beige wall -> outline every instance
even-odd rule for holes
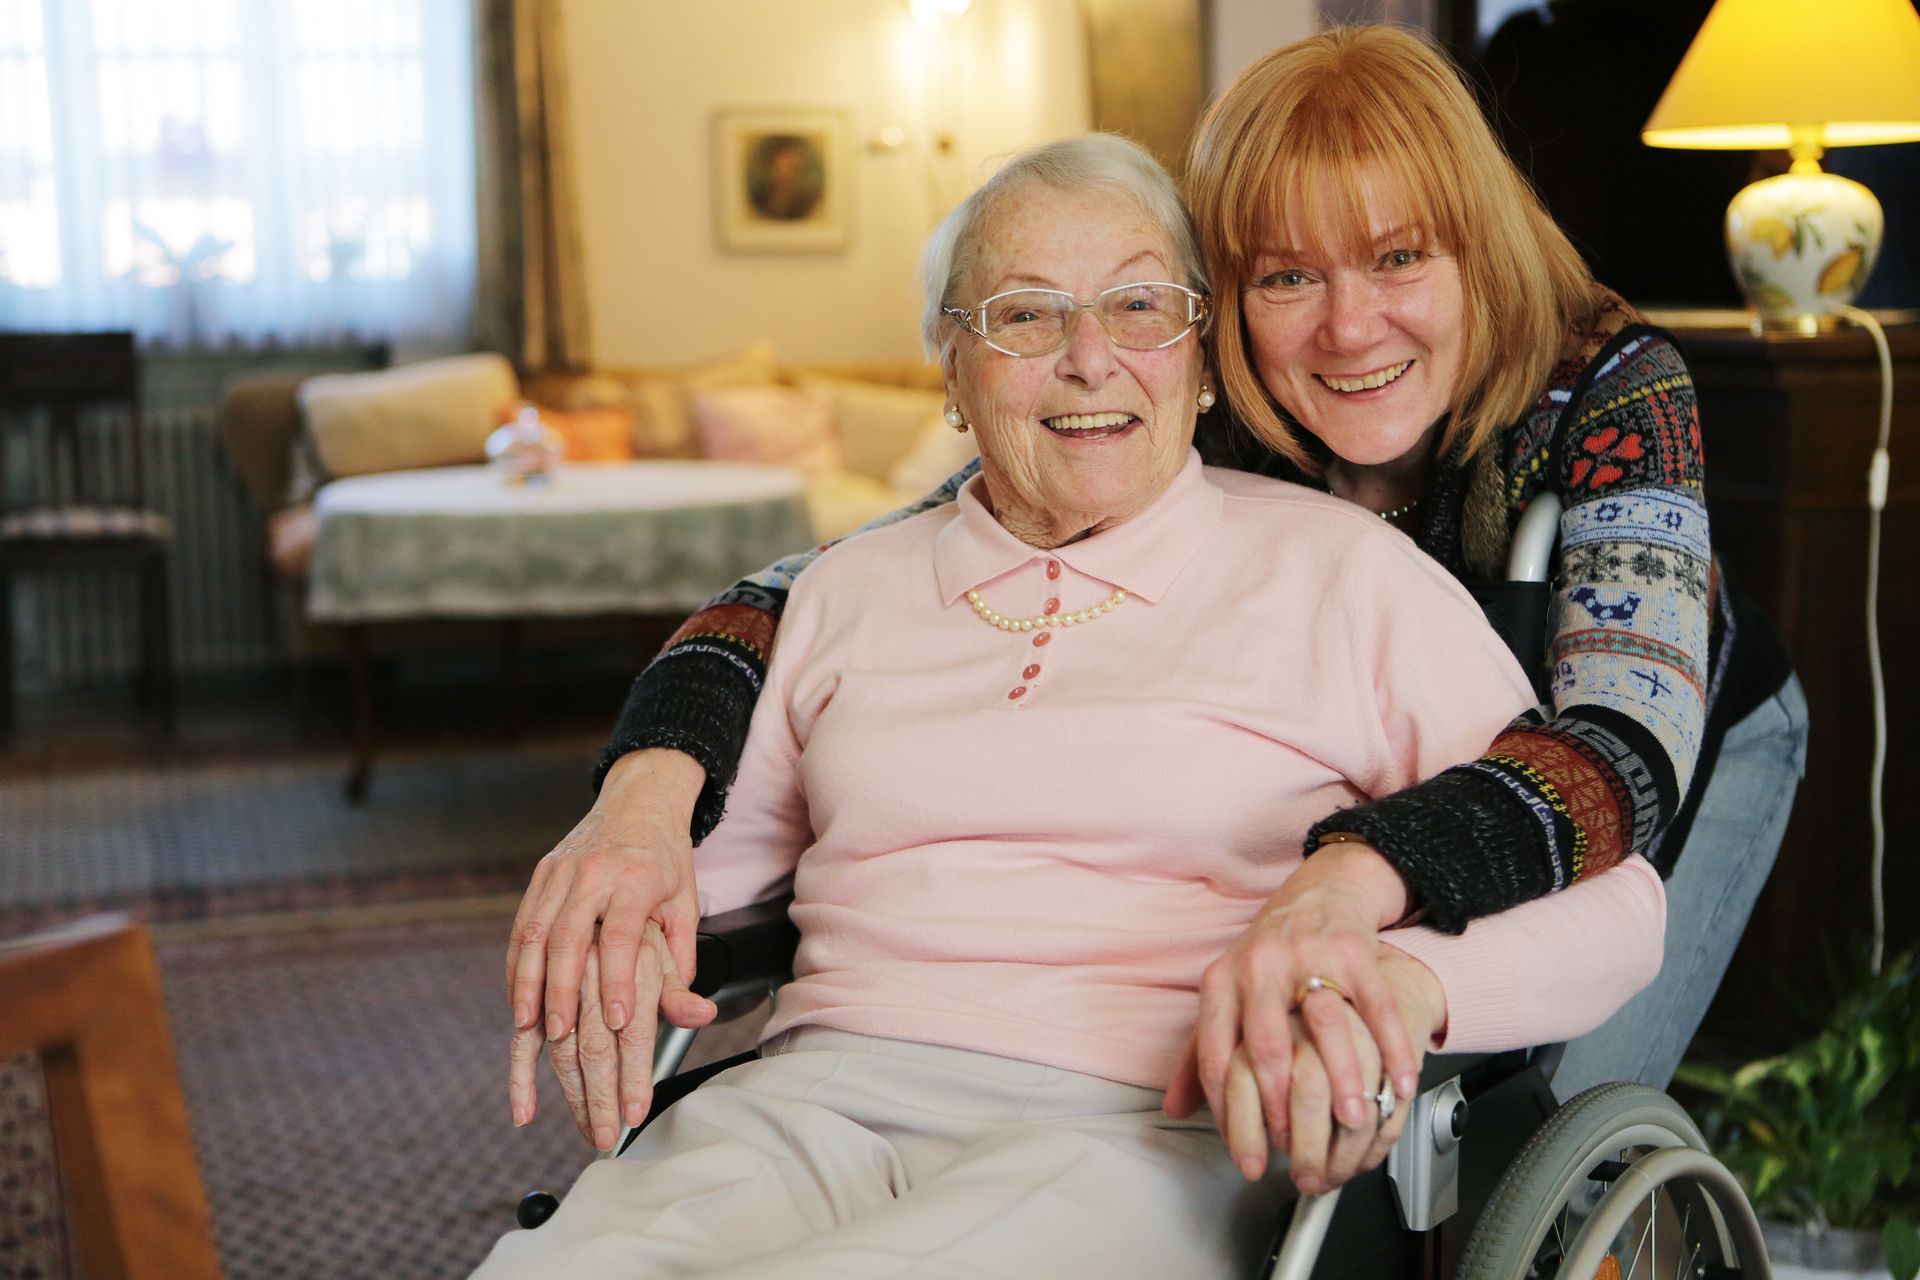
[[[996,154],[1089,126],[1085,31],[1077,6],[1060,0],[976,0],[958,28],[958,50],[914,23],[905,0],[564,0],[562,14],[570,72],[595,362],[603,365],[694,360],[769,338],[784,358],[819,361],[917,356],[916,253],[934,222]],[[828,105],[851,113],[857,187],[850,244],[844,253],[809,255],[729,254],[715,243],[709,155],[711,111],[719,106]],[[932,157],[928,137],[957,115],[959,150],[949,162]],[[888,151],[878,140],[888,125],[905,131],[905,144]],[[958,102],[944,96],[943,67],[959,70]]]
[[[1210,0],[1208,14],[1208,95],[1210,99],[1259,56],[1275,48],[1309,36],[1319,27],[1319,0]]]

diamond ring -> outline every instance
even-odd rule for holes
[[[1307,996],[1315,992],[1326,990],[1345,1000],[1350,999],[1345,991],[1333,980],[1315,975],[1307,977],[1296,990],[1294,1002],[1296,1007],[1304,1003]]]
[[[1378,1091],[1370,1096],[1377,1109],[1382,1125],[1391,1118],[1395,1112],[1397,1101],[1391,1080],[1383,1077]]]

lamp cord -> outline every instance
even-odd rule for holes
[[[1889,478],[1893,375],[1890,349],[1880,322],[1869,312],[1849,305],[1835,303],[1833,310],[1869,333],[1877,350],[1882,378],[1878,435],[1868,474],[1869,517],[1865,623],[1874,721],[1874,747],[1870,778],[1869,802],[1872,837],[1871,878],[1873,921],[1870,967],[1874,976],[1881,974],[1885,943],[1884,861],[1885,853],[1884,780],[1888,740],[1885,682],[1878,625],[1878,601],[1883,512],[1886,504]]]

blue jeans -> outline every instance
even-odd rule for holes
[[[1667,913],[1664,962],[1657,978],[1597,1030],[1569,1044],[1552,1084],[1562,1101],[1596,1084],[1618,1080],[1665,1086],[1685,1053],[1715,993],[1779,849],[1799,779],[1804,775],[1808,728],[1806,699],[1797,678],[1790,676],[1781,690],[1728,730],[1684,848],[1666,887]]]

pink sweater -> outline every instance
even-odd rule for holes
[[[695,853],[702,910],[721,912],[792,886],[801,947],[767,1034],[805,1023],[995,1053],[1150,1087],[1163,1087],[1193,1026],[1198,978],[1298,864],[1305,828],[1334,809],[1393,791],[1474,756],[1533,699],[1520,670],[1460,585],[1401,535],[1357,507],[1298,487],[1202,468],[1195,454],[1159,500],[1134,520],[1052,553],[1024,545],[992,520],[975,477],[954,504],[841,543],[801,576],[787,606],[726,818]],[[1388,937],[1433,968],[1449,995],[1447,1050],[1495,1049],[1569,1037],[1596,1026],[1654,975],[1661,953],[1665,905],[1658,877],[1640,859],[1451,937],[1413,928]],[[974,615],[970,589],[1006,617],[1079,612],[1118,588],[1129,595],[1109,613],[1078,625],[1003,632]]]

